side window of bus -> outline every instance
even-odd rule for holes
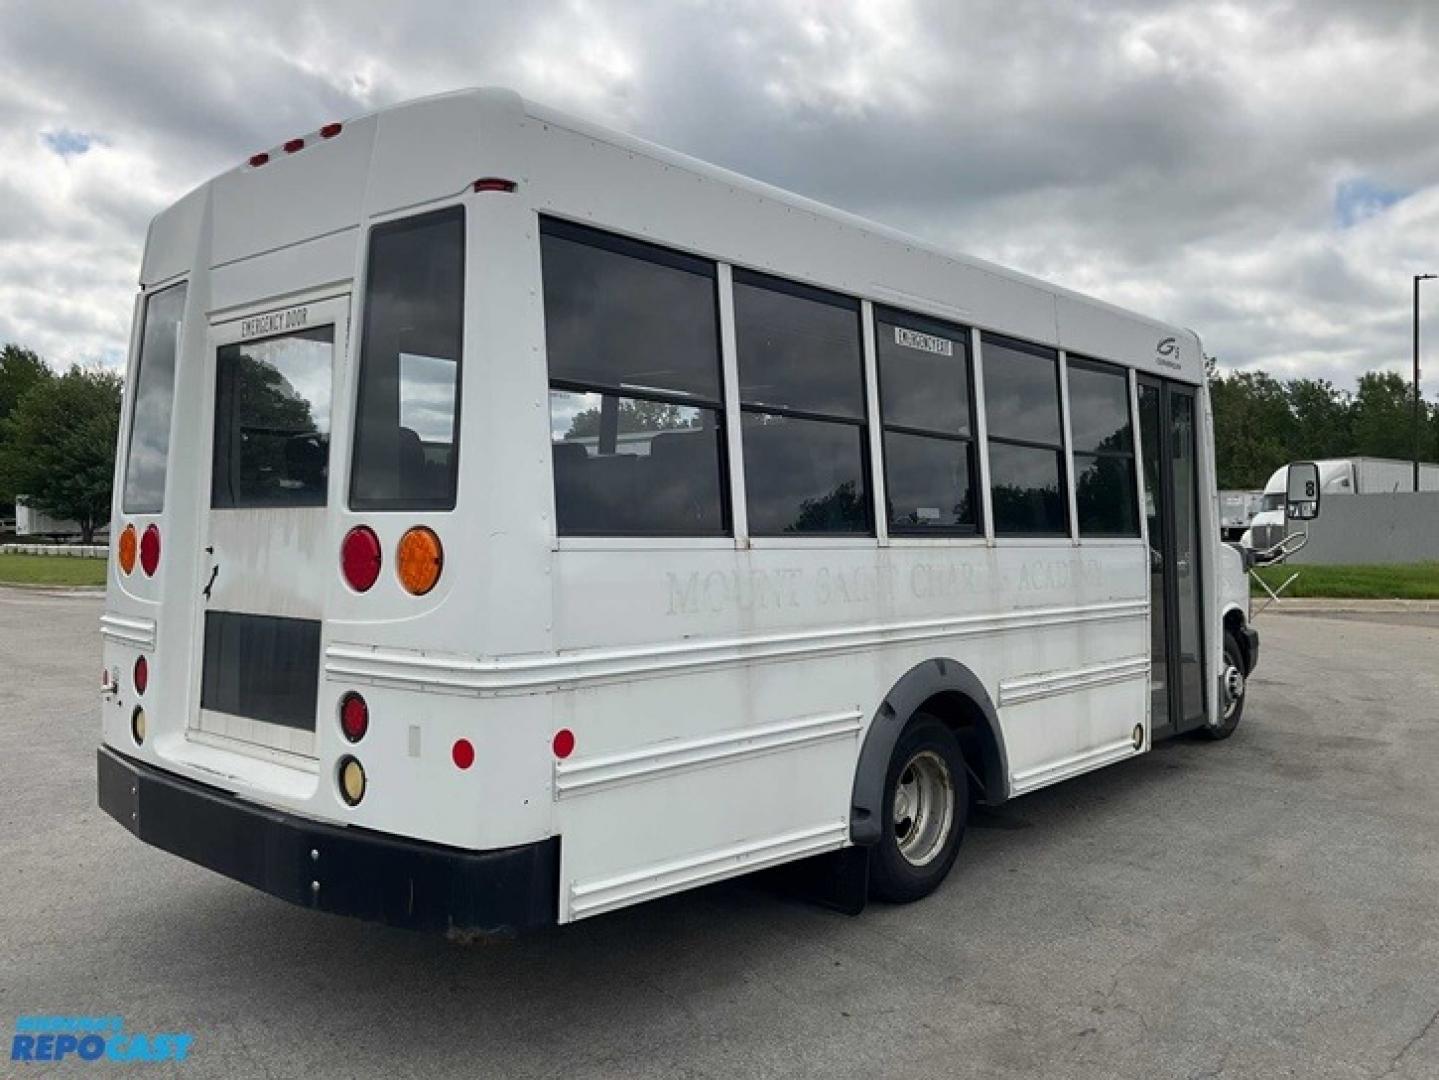
[[[847,297],[743,270],[734,270],[734,305],[744,446],[745,485],[750,532],[758,536],[804,533],[873,534],[866,456],[865,403],[859,303]]]
[[[159,513],[163,511],[176,363],[187,287],[183,283],[148,296],[144,305],[141,344],[134,381],[134,395],[122,503],[125,513]]]
[[[978,468],[972,421],[972,389],[968,330],[896,311],[876,309],[875,328],[883,438],[886,504],[890,530],[897,534],[964,534],[978,531]]]
[[[1078,522],[1081,536],[1139,537],[1133,434],[1127,376],[1123,368],[1094,361],[1069,358],[1067,368]]]
[[[729,532],[718,319],[716,267],[711,261],[556,220],[541,220],[541,243],[555,499],[559,535],[640,536],[724,535]]]
[[[991,493],[995,533],[1001,536],[1044,536],[1069,534],[1057,352],[1011,339],[986,334],[982,339],[985,403],[989,453]]]
[[[455,507],[458,466],[460,372],[464,307],[464,211],[454,207],[376,226],[371,232],[366,282],[350,493],[350,508],[377,510],[449,510]]]

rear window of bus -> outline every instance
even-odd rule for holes
[[[146,300],[143,314],[141,347],[134,379],[134,396],[122,502],[124,513],[159,513],[163,511],[176,360],[187,290],[183,283],[150,295]]]
[[[376,510],[453,509],[456,501],[459,429],[459,403],[464,293],[464,209],[454,207],[374,227],[371,233],[366,285],[350,499],[351,508]]]

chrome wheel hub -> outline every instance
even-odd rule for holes
[[[937,857],[943,849],[953,826],[955,795],[953,780],[947,763],[936,752],[925,750],[914,755],[906,764],[900,774],[893,801],[893,823],[900,854],[912,866],[924,866]]]
[[[1232,664],[1226,663],[1221,678],[1224,700],[1223,718],[1227,719],[1233,714],[1244,694],[1245,688],[1245,679],[1243,673]]]

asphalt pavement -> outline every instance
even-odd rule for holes
[[[207,1077],[857,1077],[1432,1078],[1439,1068],[1439,613],[1266,613],[1259,621],[1263,656],[1240,729],[1228,743],[1168,742],[1144,757],[1022,798],[974,823],[949,882],[931,899],[906,907],[873,906],[858,919],[832,914],[756,882],[729,882],[517,941],[463,945],[299,910],[143,845],[95,808],[100,598],[0,590],[0,1024],[25,1014],[123,1015],[128,1030],[194,1034],[184,1063],[123,1066],[124,1075]],[[104,1065],[10,1065],[6,1075],[105,1075]]]

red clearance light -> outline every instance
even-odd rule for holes
[[[137,693],[143,695],[148,687],[148,661],[143,655],[136,659],[133,671],[133,681]]]
[[[452,760],[458,769],[467,770],[472,766],[475,760],[475,749],[469,740],[461,738],[452,745]]]
[[[472,185],[474,192],[493,192],[514,193],[517,188],[517,183],[511,180],[494,177],[487,177],[475,180]]]
[[[352,743],[358,742],[367,732],[369,719],[368,706],[362,696],[354,692],[348,692],[341,698],[340,709],[340,722],[343,734]]]
[[[343,576],[350,587],[359,592],[365,592],[373,586],[380,574],[382,554],[379,540],[373,530],[366,526],[356,526],[347,533],[342,543],[341,558]]]
[[[573,732],[568,729],[561,729],[554,735],[552,745],[555,756],[561,759],[566,759],[571,755],[575,748],[576,741]]]
[[[257,168],[262,166],[269,162],[271,156],[266,152],[259,152],[251,156],[248,160],[248,164],[252,167]]]
[[[288,154],[293,154],[304,148],[305,143],[303,138],[294,138],[284,143],[282,149]]]
[[[338,122],[334,122],[325,125],[320,129],[319,133],[322,138],[327,139],[332,138],[340,133],[342,129],[342,124]]]
[[[140,542],[140,564],[146,576],[153,576],[158,566],[161,552],[161,537],[158,527],[154,524],[150,524],[143,533]]]

